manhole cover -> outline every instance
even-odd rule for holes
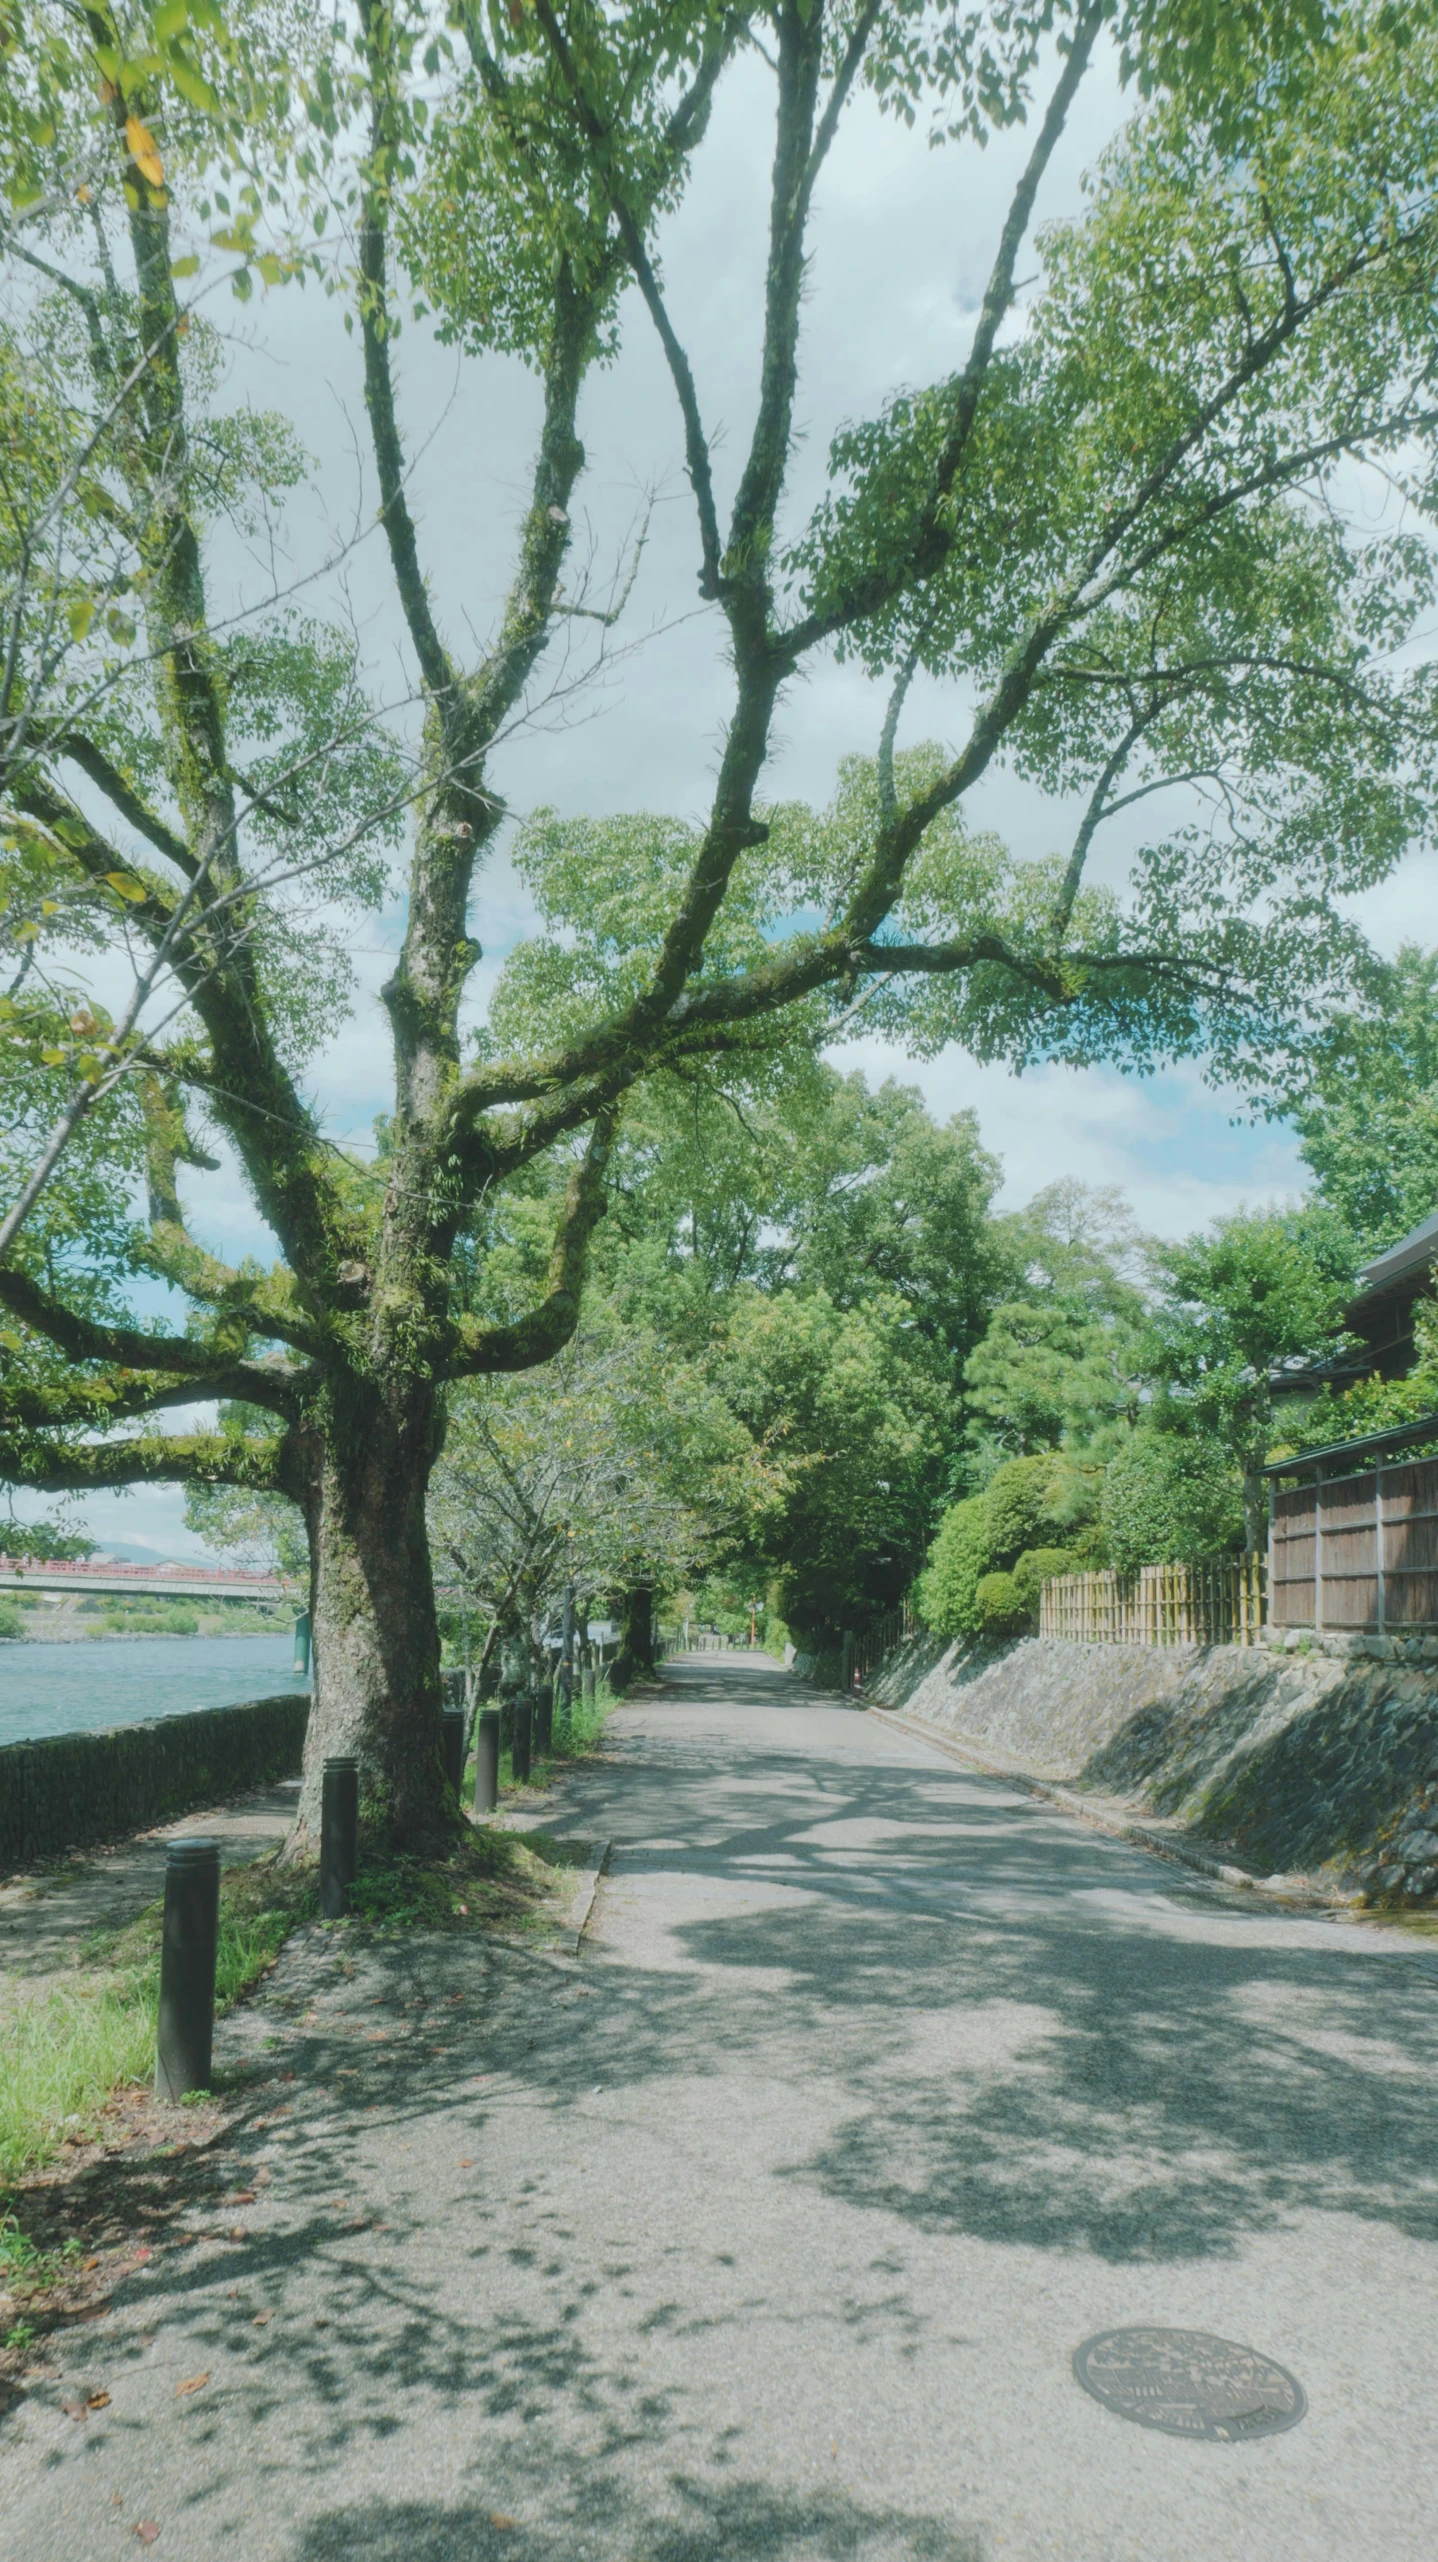
[[[1073,2355],[1074,2372],[1083,2387],[1108,2408],[1144,2426],[1184,2437],[1233,2442],[1289,2430],[1306,2414],[1306,2396],[1295,2378],[1274,2361],[1244,2346],[1203,2332],[1152,2327],[1133,2327],[1104,2333],[1083,2343]]]

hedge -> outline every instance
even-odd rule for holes
[[[191,1811],[300,1771],[310,1699],[302,1692],[187,1713],[107,1730],[68,1733],[0,1746],[0,1872],[71,1849],[125,1838]]]

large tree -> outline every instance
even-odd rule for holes
[[[14,1328],[0,1461],[17,1482],[59,1488],[206,1476],[287,1490],[309,1522],[317,1671],[302,1808],[312,1822],[324,1754],[357,1748],[371,1805],[412,1841],[447,1823],[425,1500],[452,1382],[539,1364],[572,1334],[623,1099],[647,1076],[708,1061],[761,1083],[782,1021],[812,1044],[849,1018],[1015,1062],[1193,1055],[1260,1081],[1294,1053],[1353,958],[1342,899],[1382,875],[1428,823],[1429,681],[1397,653],[1425,607],[1429,563],[1417,536],[1375,531],[1366,475],[1427,505],[1433,457],[1438,79],[1427,13],[1272,5],[1220,16],[1203,0],[1056,0],[957,15],[919,0],[770,0],[762,8],[379,5],[304,38],[331,54],[267,76],[261,118],[233,107],[266,18],[191,6],[197,49],[175,53],[175,7],[76,16],[39,0],[6,67],[7,242],[46,261],[142,390],[127,451],[141,672],[122,749],[94,725],[30,726],[6,776],[6,815],[70,875],[111,884],[132,936],[164,950],[188,1014],[154,1043],[151,1263],[190,1301],[184,1332],[88,1312],[16,1251],[0,1274]],[[213,607],[179,280],[193,255],[279,280],[325,187],[353,228],[329,279],[350,294],[397,617],[423,703],[404,944],[386,990],[396,1080],[387,1154],[368,1171],[334,1147],[299,1085],[290,1038],[295,963],[264,884],[267,786],[248,794]],[[541,937],[476,1054],[463,1010],[479,948],[469,913],[505,822],[504,743],[576,598],[566,589],[587,377],[642,324],[658,333],[692,497],[697,598],[722,627],[733,689],[706,815],[552,826],[536,857],[536,896],[585,922]],[[794,518],[805,280],[833,138],[864,94],[958,143],[1023,117],[1031,128],[965,351],[835,440],[818,508]],[[418,303],[468,362],[519,354],[539,375],[542,408],[507,601],[488,648],[443,627],[428,581],[446,526],[416,521],[400,421],[400,312]],[[702,145],[712,99],[742,53],[764,67],[773,98],[767,253],[754,300],[763,346],[752,416],[720,451],[663,275],[664,225]],[[874,755],[847,764],[824,813],[765,804],[776,719],[793,686],[837,653],[875,680]],[[554,1150],[573,1151],[546,1287],[503,1321],[474,1314],[467,1249],[477,1205]],[[186,1227],[174,1169],[194,1153],[185,1104],[233,1151],[277,1248],[269,1268],[226,1269]],[[1075,220],[1031,237],[1041,185],[1095,65],[1117,61],[1140,103]],[[974,832],[965,805],[1003,761],[1053,800],[1036,857]],[[916,670],[951,685],[955,748],[898,748]],[[224,1396],[266,1412],[270,1437],[158,1430],[165,1409]],[[1090,851],[1114,816],[1141,839],[1124,892],[1089,882]],[[223,148],[245,162],[218,235],[202,172]],[[220,870],[229,936],[195,918],[188,887]],[[478,457],[445,506],[507,509]]]
[[[1365,1255],[1375,1255],[1438,1211],[1438,953],[1407,943],[1392,962],[1365,971],[1365,1005],[1337,1010],[1326,1031],[1311,1089],[1295,1113],[1303,1156],[1316,1178],[1320,1196],[1347,1222]]]

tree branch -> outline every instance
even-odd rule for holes
[[[1106,759],[1092,791],[1074,840],[1053,918],[1052,939],[1056,948],[1067,932],[1080,887],[1089,848],[1106,807],[1108,792],[1155,713],[1151,712],[1142,718],[1136,719]]]
[[[525,1370],[549,1358],[571,1339],[578,1321],[590,1239],[606,1208],[604,1185],[617,1118],[611,1107],[599,1111],[583,1158],[571,1175],[551,1257],[546,1298],[528,1316],[509,1326],[484,1328],[471,1319],[460,1319],[457,1348],[447,1367],[449,1377]]]
[[[85,1443],[47,1450],[9,1431],[0,1431],[0,1478],[43,1492],[77,1491],[140,1483],[193,1482],[234,1485],[261,1491],[287,1491],[283,1483],[284,1440],[238,1442],[225,1434],[131,1436],[111,1444]]]
[[[450,693],[457,679],[434,621],[419,561],[415,528],[406,497],[403,449],[397,423],[389,352],[388,255],[388,169],[397,148],[391,15],[372,0],[360,0],[359,17],[371,90],[370,152],[361,194],[359,254],[365,397],[381,497],[381,516],[402,609],[426,687],[435,698]]]
[[[47,742],[57,754],[78,765],[128,823],[189,880],[195,880],[199,868],[185,842],[149,807],[134,787],[93,742],[79,733],[64,731]]]
[[[239,1360],[235,1345],[208,1345],[187,1339],[147,1334],[139,1329],[104,1323],[79,1315],[41,1289],[31,1276],[13,1265],[0,1266],[0,1304],[76,1361],[94,1361],[122,1369],[161,1372],[189,1380],[211,1393],[228,1393],[270,1406],[287,1405],[300,1382],[294,1374],[282,1379],[263,1363]],[[243,1378],[247,1385],[227,1389],[213,1385],[216,1381]]]
[[[1029,228],[1039,188],[1064,128],[1072,102],[1087,68],[1106,13],[1102,0],[1077,18],[1064,64],[1032,151],[1011,200],[983,298],[970,352],[957,386],[953,421],[938,458],[933,494],[907,560],[875,573],[841,608],[809,617],[786,634],[786,647],[794,660],[821,640],[876,611],[915,577],[937,566],[954,539],[939,528],[939,510],[952,488],[969,441],[999,332],[1014,298],[1017,258]]]
[[[710,599],[719,596],[721,547],[708,442],[704,432],[692,370],[672,324],[639,226],[614,175],[609,135],[591,103],[550,0],[535,0],[535,13],[567,85],[583,130],[594,147],[599,171],[630,267],[655,327],[673,380],[684,428],[687,468],[699,518],[702,560],[701,593]],[[712,78],[717,78],[721,60],[716,57]]]

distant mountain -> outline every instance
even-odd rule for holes
[[[199,1566],[209,1561],[195,1556],[177,1558],[166,1552],[159,1552],[146,1545],[113,1541],[103,1543],[89,1563],[97,1565],[108,1559],[118,1562],[146,1565],[180,1564]]]

